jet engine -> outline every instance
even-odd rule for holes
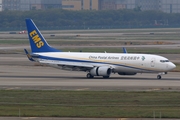
[[[136,75],[138,73],[130,72],[120,72],[117,74],[122,75]]]
[[[110,76],[111,72],[112,72],[111,68],[110,68],[106,66],[102,66],[100,67],[96,67],[90,70],[90,74],[93,76]]]

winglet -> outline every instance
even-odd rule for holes
[[[127,51],[125,47],[123,47],[123,53],[127,53]]]
[[[24,50],[27,56],[30,61],[35,61],[32,57],[25,48]]]
[[[30,44],[32,53],[39,52],[61,52],[61,51],[56,49],[52,47],[48,44],[43,36],[35,24],[32,19],[26,19],[26,23],[28,34]]]

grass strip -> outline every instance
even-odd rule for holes
[[[62,91],[58,90],[54,91],[29,90],[0,90],[0,116],[37,116],[46,117],[44,116],[51,117],[119,117],[128,117],[149,118],[153,118],[153,112],[157,113],[156,116],[157,118],[161,112],[162,118],[180,118],[180,92],[134,92],[112,91]]]

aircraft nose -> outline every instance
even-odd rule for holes
[[[175,64],[171,62],[169,65],[169,69],[171,70],[177,67],[176,66]]]

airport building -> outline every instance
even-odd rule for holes
[[[62,7],[63,9],[72,10],[98,10],[99,6],[99,0],[62,0]]]
[[[56,8],[60,8],[68,10],[109,10],[128,9],[133,9],[137,7],[141,7],[141,10],[145,11],[146,10],[159,10],[168,13],[180,13],[180,0],[0,0],[0,11],[7,10],[15,10],[26,11],[36,9],[43,9]]]
[[[180,0],[159,0],[159,9],[164,12],[169,13],[180,13]]]
[[[110,10],[127,9],[131,9],[135,8],[135,0],[62,0],[62,7],[63,9],[72,10]]]
[[[137,7],[141,7],[141,10],[145,11],[146,10],[158,10],[168,13],[180,13],[180,0],[99,0],[99,10],[111,9],[115,10],[120,9],[133,9]]]
[[[159,2],[158,0],[136,0],[135,6],[137,7],[137,6],[141,7],[142,12],[143,11],[148,10],[159,10],[159,4],[158,6]]]
[[[0,11],[2,11],[2,0],[0,0]]]
[[[2,0],[2,10],[15,10],[26,11],[34,9],[38,9],[36,10],[41,9],[56,8],[62,8],[62,1],[60,0]]]
[[[127,6],[126,1],[127,0],[99,0],[99,10],[109,10],[107,9],[111,10],[124,9],[126,9],[126,4]]]
[[[140,8],[141,6],[141,10],[157,10],[158,8],[158,0],[102,0],[98,1],[100,2],[100,10],[111,9],[115,10],[122,9],[133,9],[139,6]]]

